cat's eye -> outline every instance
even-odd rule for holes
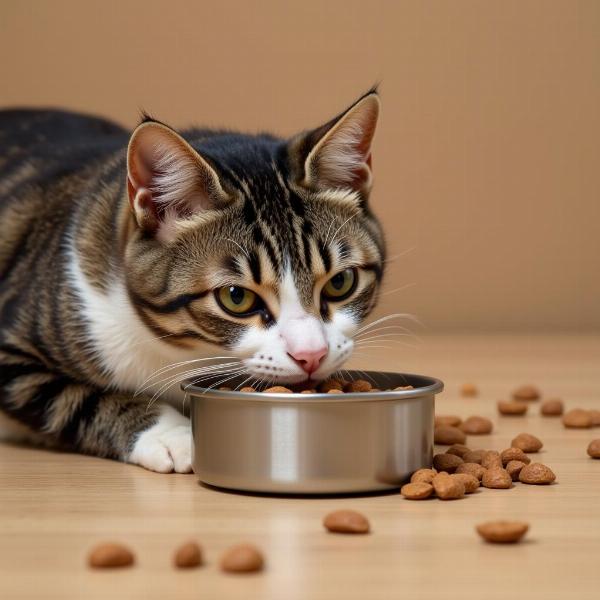
[[[216,292],[216,297],[221,307],[227,312],[236,316],[245,316],[253,313],[257,311],[261,304],[259,296],[250,290],[239,286],[227,286],[218,289]]]
[[[340,301],[346,299],[354,292],[357,281],[357,274],[355,269],[349,268],[334,275],[323,287],[322,294],[325,299],[331,301]]]

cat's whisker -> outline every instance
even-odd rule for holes
[[[359,342],[366,342],[379,339],[387,339],[393,342],[395,337],[407,337],[412,338],[420,342],[416,335],[396,332],[389,332],[387,333],[380,334],[378,335],[374,335],[357,340],[356,340],[355,344]]]
[[[204,390],[202,393],[205,394],[209,391],[217,386],[221,385],[227,381],[233,379],[241,374],[247,373],[246,367],[242,369],[237,371],[232,374],[228,374],[229,376],[216,382]]]
[[[336,238],[337,233],[343,228],[345,224],[349,222],[352,219],[356,217],[358,213],[354,213],[354,214],[344,221],[341,226],[337,229],[331,238],[331,242],[334,242]],[[329,242],[329,240],[327,237],[325,244],[327,246]]]
[[[218,239],[229,241],[236,245],[244,254],[249,261],[250,261],[250,257],[248,251],[242,247],[239,243],[232,239],[227,237],[223,237]]]
[[[380,318],[364,326],[357,330],[356,334],[358,334],[369,329],[378,324],[393,319],[400,318],[404,318],[412,321],[422,326],[423,326],[419,319],[413,315],[408,313],[394,313]]]
[[[364,332],[360,333],[352,339],[355,341],[359,341],[366,338],[365,336],[373,335],[377,333],[383,332],[395,334],[398,333],[402,333],[405,335],[419,339],[419,336],[413,332],[409,329],[401,326],[390,326],[386,327],[375,328]],[[399,329],[399,332],[394,330]],[[391,329],[393,331],[388,331]]]
[[[400,287],[396,288],[392,290],[388,290],[380,293],[379,296],[384,296],[399,292],[410,288],[415,286],[417,282],[411,282],[413,283],[408,283]]]
[[[163,367],[154,372],[142,382],[138,388],[138,390],[152,379],[157,376],[167,371],[189,364],[211,360],[234,359],[240,360],[233,356],[219,356],[215,357],[210,357],[194,359],[179,362],[170,364]],[[137,391],[135,392],[134,397],[138,395],[141,392]]]
[[[387,258],[382,262],[387,263],[393,262],[403,257],[413,251],[416,250],[417,246],[415,245],[416,246],[412,246],[401,252],[392,256],[387,257]]]

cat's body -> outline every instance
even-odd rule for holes
[[[151,394],[160,390],[165,378],[155,377],[141,395],[134,396],[157,371],[179,362],[180,366],[164,371],[165,377],[210,363],[190,362],[205,357],[236,354],[243,362],[222,368],[224,377],[245,369],[249,375],[285,382],[324,378],[341,365],[351,350],[351,334],[373,306],[384,263],[381,230],[366,205],[370,184],[370,144],[379,103],[371,92],[328,125],[288,141],[265,135],[253,136],[220,131],[190,130],[180,135],[148,118],[132,134],[106,120],[58,111],[0,111],[0,414],[6,428],[58,446],[132,462],[160,471],[190,471],[189,420],[161,402],[167,397],[179,398],[178,384],[164,389],[158,402],[148,405]],[[351,153],[339,149],[344,135]]]

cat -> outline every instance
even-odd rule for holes
[[[218,372],[226,378],[241,374],[281,385],[323,380],[339,369],[353,351],[353,335],[375,306],[384,271],[385,245],[381,226],[368,204],[372,183],[371,147],[380,109],[379,93],[373,88],[328,123],[285,140],[268,134],[250,135],[221,130],[194,129],[180,133],[146,114],[132,133],[107,120],[62,110],[0,110],[0,416],[5,437],[30,439],[49,446],[128,462],[159,472],[191,472],[191,432],[189,419],[170,404],[182,392],[167,383]],[[225,354],[229,362],[211,361]]]

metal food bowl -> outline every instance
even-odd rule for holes
[[[374,385],[383,390],[412,385],[415,389],[359,393],[269,394],[210,389],[215,382],[202,382],[205,387],[183,384],[189,401],[193,436],[193,467],[201,482],[218,487],[255,492],[302,494],[321,494],[381,491],[397,488],[417,469],[431,465],[433,449],[434,398],[443,388],[443,383],[435,378],[411,374],[367,372]],[[365,378],[365,372],[348,371],[352,379]],[[228,381],[227,385],[234,389],[243,379]]]

